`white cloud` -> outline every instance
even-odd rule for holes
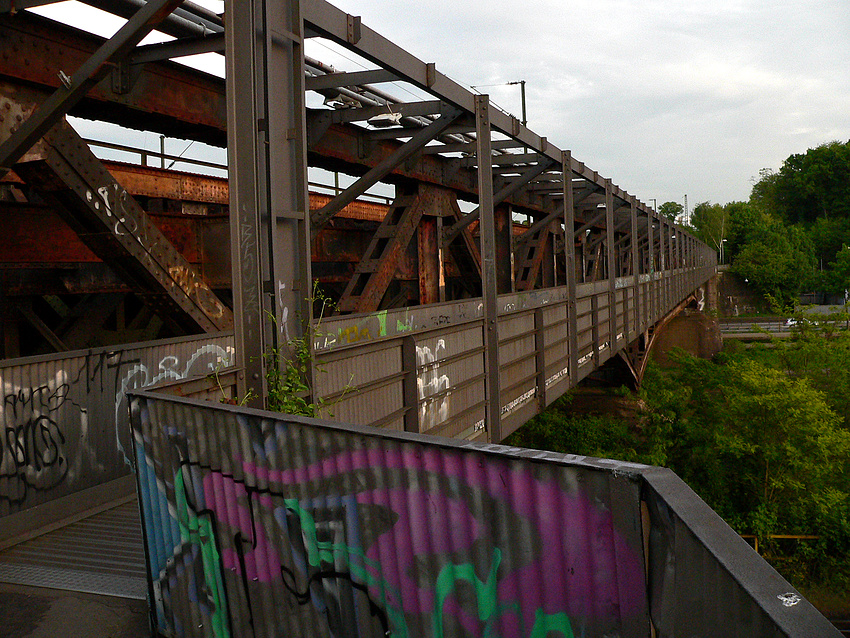
[[[850,2],[843,0],[597,0],[588,3],[574,0],[468,0],[464,1],[334,0],[342,10],[362,17],[362,22],[456,80],[469,85],[503,84],[482,88],[498,106],[520,116],[519,86],[503,86],[508,81],[526,80],[529,126],[644,200],[657,197],[659,203],[689,194],[691,203],[708,199],[721,202],[748,197],[751,177],[766,165],[777,168],[787,156],[832,139],[850,140]],[[223,12],[223,2],[207,2],[214,11]],[[310,54],[322,58],[329,53],[317,46]],[[352,64],[340,57],[338,65]]]

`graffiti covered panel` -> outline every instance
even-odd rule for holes
[[[558,461],[524,458],[515,450],[322,422],[140,393],[131,397],[132,419],[155,624],[164,636],[529,636],[538,638],[648,635],[643,551],[640,533],[639,481],[626,471],[610,472],[549,454]],[[615,499],[620,513],[611,515]]]
[[[130,390],[209,373],[232,364],[234,354],[232,333],[95,349],[5,361],[0,366],[0,425],[0,518],[61,497],[128,475],[130,471],[130,442],[126,394]]]

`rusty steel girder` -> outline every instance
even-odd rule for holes
[[[225,146],[226,114],[224,83],[222,79],[170,63],[151,63],[129,66],[129,82],[121,83],[108,76],[98,84],[68,113],[90,119],[112,122],[131,128],[146,128],[169,136],[194,139],[219,146]],[[103,39],[34,15],[28,12],[20,12],[0,15],[0,77],[10,84],[23,84],[38,90],[45,95],[60,86],[57,66],[69,73],[79,68],[99,47]]]
[[[123,84],[109,76],[95,86],[68,114],[111,122],[130,128],[149,130],[174,137],[197,140],[221,147],[226,146],[226,110],[224,80],[165,61],[129,65],[129,82]],[[0,16],[0,82],[5,81],[4,93],[26,87],[40,97],[38,103],[61,84],[56,72],[57,60],[61,60],[62,67],[72,70],[84,63],[97,49],[102,39],[26,12]],[[320,124],[324,112],[308,112],[308,136],[311,141],[308,153],[309,165],[353,175],[362,175],[395,152],[402,143],[392,139],[374,139],[358,126],[349,124]],[[422,154],[395,167],[384,181],[391,183],[414,180],[441,186],[454,190],[463,197],[475,197],[477,185],[476,170],[459,166],[461,162],[434,155]],[[507,197],[504,202],[530,212],[543,212],[546,208],[545,196],[530,189]],[[504,179],[496,177],[498,192]]]
[[[86,145],[65,121],[53,128],[14,170],[30,185],[39,189],[88,247],[133,286],[138,294],[167,317],[190,329],[195,325],[208,332],[227,329],[233,326],[232,312],[215,295],[204,280],[149,219],[132,197],[107,171]]]

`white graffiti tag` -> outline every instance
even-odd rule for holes
[[[450,390],[451,383],[448,376],[440,373],[440,366],[439,359],[445,352],[445,339],[440,339],[436,342],[433,352],[429,346],[416,346],[417,364],[421,370],[417,376],[418,397],[422,401],[419,408],[420,426],[421,430],[425,431],[448,419],[450,407]]]
[[[144,364],[137,364],[131,367],[121,381],[119,390],[115,399],[115,409],[116,439],[119,451],[122,455],[126,464],[130,465],[130,460],[121,443],[118,430],[119,424],[123,422],[118,417],[126,407],[126,393],[131,390],[148,387],[166,380],[180,380],[190,376],[213,372],[218,369],[233,365],[234,349],[229,346],[225,348],[215,344],[207,344],[196,350],[184,366],[181,366],[178,356],[168,355],[160,359],[157,372],[152,375],[150,369]],[[196,365],[200,359],[204,359],[207,365],[199,364],[199,369],[195,369]]]

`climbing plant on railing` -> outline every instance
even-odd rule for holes
[[[315,397],[313,389],[310,385],[310,370],[312,366],[314,374],[327,372],[313,360],[311,344],[317,339],[326,336],[322,331],[322,323],[325,316],[336,309],[336,304],[328,295],[321,290],[316,279],[313,286],[312,296],[306,300],[317,310],[313,324],[306,321],[302,336],[288,340],[286,356],[279,348],[271,348],[263,355],[266,361],[267,409],[278,412],[315,417],[322,411],[333,417],[332,408],[349,392],[353,390],[353,373],[341,394],[331,403],[320,397]],[[269,314],[270,320],[276,323],[275,317]]]

